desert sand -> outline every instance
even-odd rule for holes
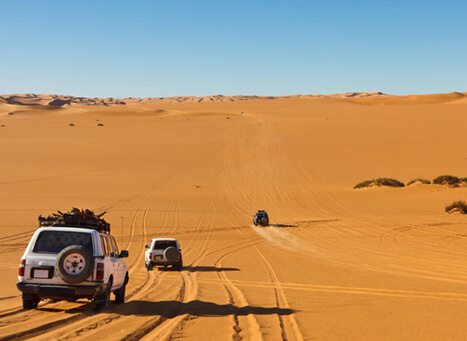
[[[225,96],[157,98],[95,99],[48,95],[0,95],[0,277],[0,340],[311,340],[465,340],[467,336],[467,216],[445,213],[443,208],[454,200],[467,200],[467,189],[419,184],[401,188],[352,189],[360,181],[387,176],[406,183],[415,178],[432,179],[445,173],[467,178],[467,93],[457,93],[417,96],[392,96],[379,93],[352,93],[327,96],[291,96],[281,97]],[[23,312],[20,293],[16,288],[18,263],[37,224],[37,215],[69,210],[72,206],[106,213],[120,248],[129,250],[130,281],[127,288],[127,302],[98,315],[89,301],[64,302],[41,301],[38,310]],[[182,245],[185,267],[183,271],[146,271],[143,258],[144,246],[154,237],[175,237]],[[260,208],[268,211],[272,226],[253,227],[252,215]]]

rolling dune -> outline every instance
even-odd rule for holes
[[[387,176],[405,182],[419,177],[429,179],[445,174],[467,177],[466,93],[404,96],[392,96],[380,93],[350,93],[323,96],[313,95],[275,97],[223,96],[156,98],[95,99],[52,95],[0,95],[0,239],[1,249],[0,339],[31,340],[167,340],[171,339],[248,340],[461,340],[465,339],[467,264],[467,216],[444,214],[444,207],[455,200],[467,200],[467,188],[415,184],[409,187],[352,189],[360,181]],[[130,279],[125,305],[112,305],[107,312],[96,314],[88,301],[64,302],[42,301],[36,311],[21,311],[21,296],[15,285],[19,260],[36,226],[38,215],[69,209],[73,206],[105,211],[120,248],[129,250]],[[177,237],[184,251],[184,271],[145,271],[143,249],[152,237]],[[272,227],[252,227],[252,216],[258,208],[268,210]]]

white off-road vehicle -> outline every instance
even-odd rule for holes
[[[36,309],[41,299],[49,299],[74,301],[80,298],[85,298],[95,301],[97,309],[107,309],[112,291],[115,296],[115,303],[119,304],[124,303],[126,286],[129,280],[128,267],[123,258],[128,257],[128,251],[124,250],[119,252],[116,241],[110,233],[110,225],[99,217],[94,219],[80,219],[78,209],[74,215],[69,212],[64,215],[45,218],[39,217],[40,226],[33,235],[23,255],[19,266],[17,288],[22,292],[23,310]],[[68,218],[62,219],[68,214]]]
[[[181,270],[183,267],[183,262],[181,250],[179,243],[176,239],[170,238],[156,238],[152,240],[150,246],[146,245],[145,260],[146,267],[148,271],[152,270],[154,266],[159,265],[166,267],[170,264],[178,270]]]

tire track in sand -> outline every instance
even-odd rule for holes
[[[290,203],[290,199],[281,185],[276,175],[277,169],[278,150],[275,146],[274,137],[271,130],[272,126],[263,122],[260,133],[253,135],[259,139],[254,143],[249,143],[252,155],[256,155],[259,153],[254,148],[260,148],[262,153],[263,158],[251,158],[249,168],[245,169],[246,174],[255,174],[254,169],[266,169],[271,170],[270,175],[273,184],[268,184],[268,187],[272,187],[277,192],[277,196],[284,199],[284,204]],[[257,245],[253,245],[253,247],[259,255],[268,272],[274,292],[276,303],[279,308],[290,309],[284,290],[272,266],[260,250]],[[278,314],[279,326],[283,338],[289,340],[304,340],[293,313],[285,317]],[[249,240],[250,237],[237,223],[233,212],[237,212],[239,216],[249,216],[245,211],[245,207],[239,204],[239,201],[228,191],[226,194],[231,204],[233,210],[225,213],[237,227],[236,231]],[[232,154],[229,160],[234,159],[242,159],[244,152],[233,148],[225,152]],[[250,188],[258,193],[261,192],[263,181],[249,181]],[[241,188],[242,181],[237,174],[231,174],[234,184],[237,188]],[[224,279],[229,279],[225,273]],[[246,179],[251,179],[251,177],[246,176]],[[281,202],[276,202],[280,207]]]

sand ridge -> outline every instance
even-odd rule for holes
[[[385,96],[385,94],[378,92],[348,92],[350,93],[323,95],[304,95],[282,96],[227,96],[219,95],[198,97],[194,96],[160,97],[135,98],[131,97],[119,99],[109,98],[94,98],[80,97],[61,95],[52,95],[24,94],[4,95],[0,96],[0,103],[16,105],[25,105],[29,106],[44,105],[60,107],[70,105],[99,106],[99,105],[108,106],[114,105],[139,104],[174,103],[181,103],[221,102],[230,102],[271,99],[284,98],[311,98],[318,97],[341,98],[363,98],[375,96]]]

